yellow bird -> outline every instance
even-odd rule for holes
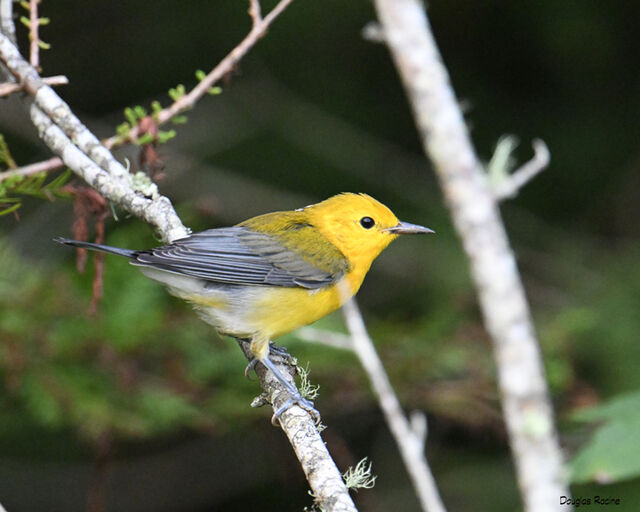
[[[232,227],[206,230],[177,240],[167,245],[145,250],[130,250],[62,238],[54,239],[60,243],[125,256],[148,277],[166,285],[171,293],[193,304],[204,320],[214,326],[221,334],[249,341],[254,360],[250,362],[247,371],[260,362],[268,368],[289,392],[291,398],[275,413],[274,419],[293,404],[297,404],[319,417],[311,402],[301,397],[297,389],[288,382],[269,358],[270,341],[321,318],[335,310],[358,291],[374,259],[399,235],[434,233],[430,228],[399,221],[389,208],[366,194],[342,193],[319,203],[294,210],[269,213],[252,218]]]

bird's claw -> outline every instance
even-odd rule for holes
[[[304,398],[297,392],[295,395],[291,396],[277,409],[272,417],[271,422],[275,427],[280,426],[280,416],[292,406],[297,405],[309,413],[312,417],[316,425],[320,424],[321,418],[319,411],[314,406],[312,401]]]
[[[246,378],[250,380],[251,380],[250,373],[253,369],[254,370],[258,362],[259,362],[257,358],[255,358],[250,360],[245,369],[244,373]]]

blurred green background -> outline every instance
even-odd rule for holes
[[[371,2],[295,1],[222,85],[222,95],[204,98],[170,142],[158,148],[164,164],[159,186],[174,202],[185,223],[195,229],[233,224],[258,213],[303,206],[342,191],[367,192],[391,207],[400,218],[436,229],[438,236],[398,241],[377,260],[358,297],[366,320],[404,407],[426,411],[429,419],[428,455],[447,508],[453,511],[515,511],[521,508],[498,400],[490,343],[484,332],[465,261],[429,165],[422,153],[409,108],[385,46],[363,40],[362,28],[376,17]],[[96,315],[89,315],[93,267],[78,275],[73,252],[51,242],[51,237],[71,235],[72,202],[25,197],[17,215],[0,216],[0,500],[9,511],[52,510],[203,511],[265,510],[298,511],[311,504],[304,477],[282,434],[268,423],[269,412],[247,406],[260,387],[242,376],[245,361],[233,341],[218,338],[191,310],[118,258],[106,258],[104,296]],[[563,443],[569,458],[579,452],[574,464],[574,497],[613,496],[623,500],[616,510],[636,510],[640,497],[640,397],[640,265],[640,142],[639,2],[541,1],[527,4],[501,1],[465,2],[432,1],[427,12],[481,159],[488,161],[500,135],[515,134],[522,141],[516,153],[521,163],[531,157],[530,139],[541,136],[553,153],[550,167],[501,208],[528,292],[542,347]],[[99,137],[112,136],[126,106],[168,103],[167,91],[178,84],[195,85],[194,71],[213,67],[250,30],[246,1],[145,2],[43,2],[40,13],[53,19],[40,33],[53,48],[41,54],[44,75],[65,74],[71,83],[57,91]],[[392,440],[353,355],[299,340],[294,334],[280,340],[311,370],[311,379],[322,387],[316,403],[329,427],[323,434],[341,470],[368,456],[378,477],[376,487],[354,495],[361,511],[419,510]],[[0,130],[20,166],[48,157],[17,97],[0,101]],[[107,222],[107,243],[142,249],[157,243],[147,225],[122,213]],[[138,168],[138,149],[126,147],[115,154]],[[321,320],[321,328],[344,330],[340,314]]]

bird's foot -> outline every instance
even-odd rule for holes
[[[280,416],[291,407],[297,405],[308,412],[313,418],[317,425],[320,423],[320,413],[314,407],[312,401],[302,397],[295,385],[285,378],[272,361],[268,357],[260,361],[276,378],[285,389],[289,396],[282,406],[277,408],[272,418],[272,424],[278,427]]]
[[[270,341],[269,348],[269,354],[277,357],[282,359],[283,362],[291,366],[297,366],[298,362],[297,358],[289,353],[285,348],[274,343]]]
[[[297,405],[309,413],[312,417],[316,425],[320,424],[321,418],[319,411],[314,406],[313,402],[302,397],[296,389],[296,394],[291,394],[284,404],[279,407],[272,416],[271,423],[275,426],[280,426],[280,416],[292,406]]]

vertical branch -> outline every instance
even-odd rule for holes
[[[559,496],[569,495],[541,358],[524,291],[496,202],[483,169],[475,153],[425,14],[422,3],[418,0],[374,0],[383,34],[405,87],[425,151],[432,160],[456,228],[468,256],[485,323],[493,342],[504,413],[519,484],[526,510],[532,512],[559,510]]]
[[[38,4],[41,0],[29,0],[29,28],[30,50],[30,65],[39,70],[39,35],[38,31],[39,27],[38,8]]]

